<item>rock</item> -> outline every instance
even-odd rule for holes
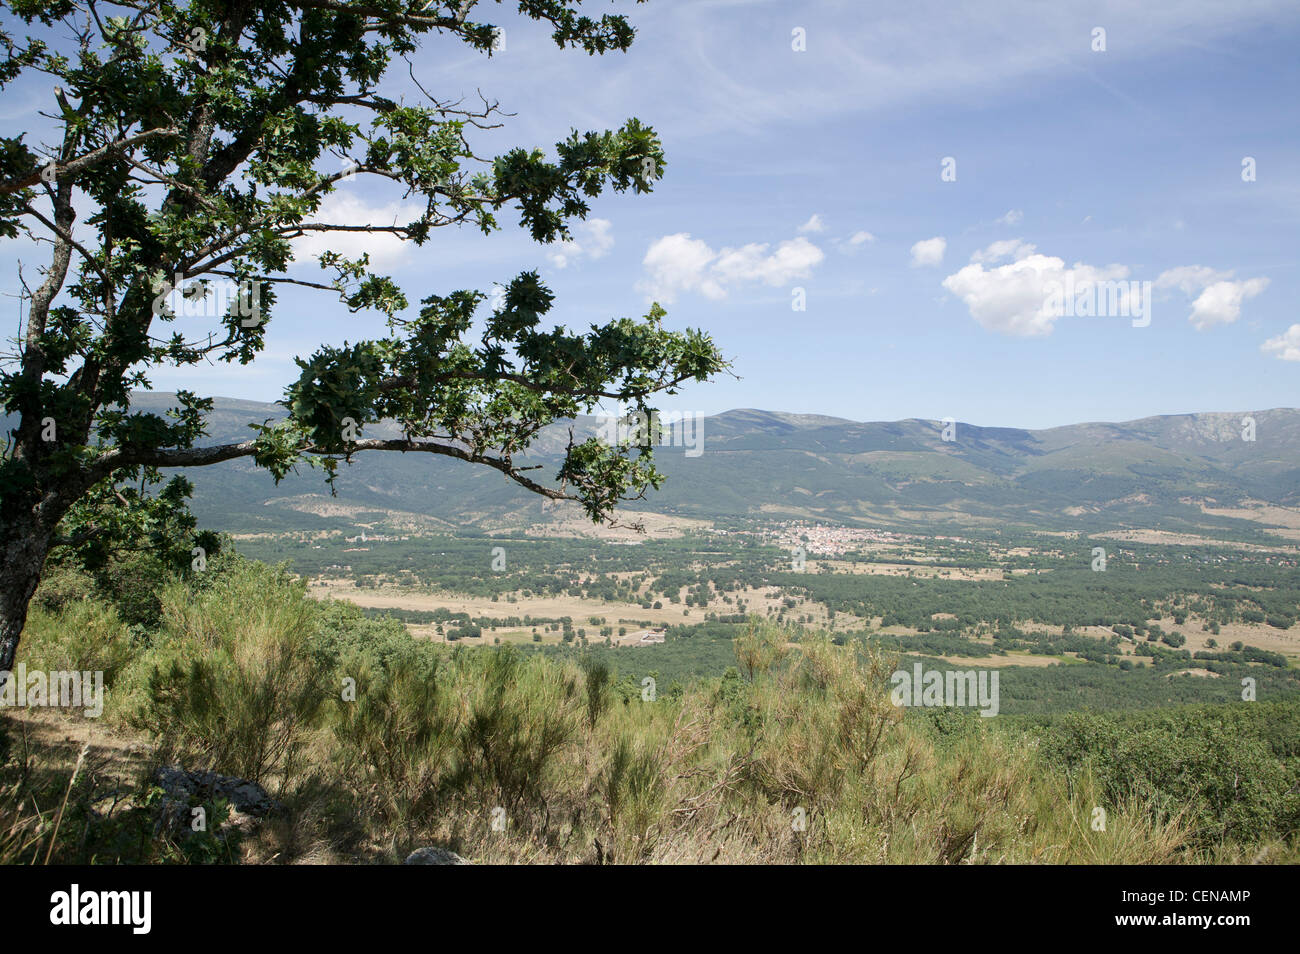
[[[412,852],[403,863],[407,865],[464,865],[473,864],[451,851],[438,847],[425,847]]]
[[[156,807],[155,832],[183,838],[192,834],[193,809],[203,805],[209,805],[218,799],[224,799],[230,805],[230,816],[225,819],[207,819],[219,832],[229,825],[246,832],[267,816],[283,810],[283,806],[256,783],[231,776],[225,776],[209,771],[187,771],[179,766],[165,766],[154,772],[153,781],[164,793]]]

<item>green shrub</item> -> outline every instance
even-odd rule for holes
[[[283,779],[293,774],[302,745],[323,700],[326,680],[311,651],[318,607],[306,596],[305,587],[277,569],[224,557],[211,583],[199,591],[180,583],[166,587],[161,596],[163,628],[157,643],[138,663],[141,689],[130,721],[149,732],[162,745],[165,755],[185,758],[188,768],[202,767],[260,782],[275,772]]]
[[[1254,704],[1188,707],[1152,715],[1072,714],[1054,719],[1043,733],[1041,751],[1048,766],[1064,768],[1071,779],[1091,773],[1106,799],[1144,805],[1156,817],[1168,819],[1184,814],[1191,825],[1193,842],[1204,847],[1226,842],[1247,843],[1267,836],[1294,837],[1300,817],[1300,772],[1291,750],[1300,734],[1300,704]]]
[[[577,738],[585,707],[579,691],[577,675],[570,668],[555,666],[540,656],[525,658],[510,646],[491,650],[460,652],[451,657],[455,691],[463,698],[465,715],[458,734],[457,770],[451,784],[472,797],[477,804],[503,806],[512,817],[528,806],[540,806],[552,781],[549,775],[561,751]]]
[[[611,834],[609,860],[622,863],[645,860],[655,848],[657,830],[665,812],[668,788],[662,751],[649,740],[621,733],[615,740],[598,783],[607,825]]]
[[[111,687],[137,651],[130,632],[113,607],[88,599],[63,601],[57,611],[37,608],[30,612],[19,648],[18,661],[26,664],[28,670],[91,672],[103,672],[105,685]]]
[[[338,701],[339,716],[333,722],[334,757],[343,779],[369,809],[390,824],[406,824],[434,811],[453,768],[459,714],[454,695],[443,689],[440,668],[403,656],[381,677],[371,668],[358,674],[355,700]]]

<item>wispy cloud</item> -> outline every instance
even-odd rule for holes
[[[665,236],[652,243],[643,260],[645,276],[636,287],[649,298],[672,303],[682,292],[695,292],[714,300],[725,299],[731,289],[748,284],[761,284],[778,287],[798,278],[806,278],[825,257],[821,249],[802,236],[782,242],[771,251],[769,243],[752,243],[736,248],[726,247],[717,252],[704,241],[684,232]]]
[[[1036,251],[1036,246],[1020,239],[999,240],[992,243],[984,249],[976,251],[971,257],[971,261],[976,263],[991,264],[1007,258],[1019,260],[1029,256]]]
[[[1300,323],[1292,324],[1286,331],[1265,341],[1261,346],[1262,351],[1284,361],[1300,362]]]
[[[819,233],[825,231],[825,226],[820,214],[813,214],[808,221],[798,227],[797,231],[802,234],[811,233]]]
[[[1195,265],[1178,267],[1162,272],[1155,282],[1158,288],[1178,288],[1190,297],[1195,296],[1188,319],[1198,331],[1217,325],[1234,323],[1240,318],[1243,301],[1261,294],[1269,286],[1269,279],[1261,277],[1234,281],[1232,271],[1219,271],[1205,266]]]
[[[946,240],[943,236],[917,241],[910,249],[912,267],[919,267],[936,266],[941,264],[946,250]]]
[[[603,258],[613,247],[612,222],[598,217],[576,224],[571,230],[573,237],[569,240],[553,243],[549,246],[548,257],[554,266],[561,269],[585,259],[592,260]]]

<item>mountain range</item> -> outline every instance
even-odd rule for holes
[[[755,520],[804,520],[908,530],[996,527],[1050,530],[1156,529],[1236,538],[1300,535],[1300,409],[1157,416],[1119,423],[1085,423],[1036,431],[912,419],[892,422],[860,422],[825,416],[742,409],[698,419],[692,440],[670,439],[656,451],[656,462],[668,479],[663,489],[627,509],[729,525]],[[204,526],[231,531],[331,528],[381,524],[488,530],[546,522],[543,503],[493,470],[426,454],[368,453],[341,468],[334,497],[317,469],[304,468],[279,483],[245,459],[190,471],[196,487],[194,509]],[[208,418],[208,444],[249,439],[248,424],[284,416],[276,404],[218,398]],[[530,450],[528,463],[542,465],[539,474],[552,474],[572,431],[580,439],[599,430],[602,421],[588,417],[548,427]],[[134,408],[161,412],[171,405],[170,394],[142,392],[133,397]],[[395,427],[367,427],[366,436],[396,436]]]

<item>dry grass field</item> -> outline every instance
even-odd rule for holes
[[[704,623],[710,614],[727,615],[737,612],[737,603],[743,600],[749,613],[776,618],[787,594],[771,587],[749,588],[731,594],[731,604],[715,597],[706,608],[666,602],[659,610],[634,603],[616,603],[572,597],[511,596],[503,600],[388,585],[378,589],[357,587],[352,581],[314,580],[308,590],[314,598],[345,600],[363,608],[423,611],[445,610],[469,615],[473,619],[515,616],[554,619],[568,617],[594,641],[601,627],[588,622],[595,616],[611,627],[629,630]],[[1220,650],[1237,641],[1300,660],[1300,629],[1282,631],[1265,624],[1231,623],[1222,626],[1217,636],[1202,628],[1201,620],[1191,617],[1181,624],[1166,616],[1158,622],[1164,632],[1181,632],[1187,639],[1186,648],[1193,652],[1214,648],[1207,644],[1213,638]],[[881,633],[904,638],[917,635],[916,630],[901,626],[881,627],[881,618],[863,619],[842,612],[832,620],[822,604],[798,598],[795,608],[786,608],[787,617],[805,621],[805,625],[831,632],[852,632],[868,627]],[[963,580],[1001,579],[1001,570],[929,568],[900,564],[852,564],[839,561],[808,561],[810,572],[820,565],[872,575],[934,577]],[[534,641],[531,627],[484,628],[482,636],[462,640],[468,645]],[[1023,665],[1037,667],[1060,662],[1058,657],[1015,655],[986,658],[990,666]],[[417,638],[446,641],[433,624],[407,623],[408,630]],[[1075,632],[1102,640],[1114,635],[1108,627],[1075,627]],[[1022,628],[1060,635],[1062,627],[1026,621]],[[561,633],[537,627],[542,643],[560,642]],[[1123,642],[1120,648],[1121,655],[1133,655],[1133,643]]]

